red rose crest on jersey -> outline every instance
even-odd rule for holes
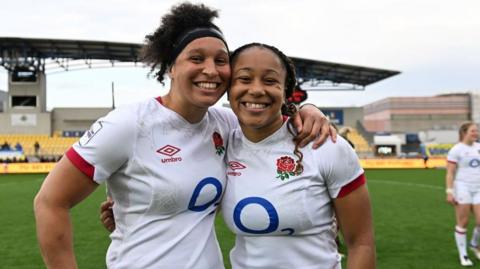
[[[224,145],[222,144],[224,143],[222,138],[220,134],[218,132],[214,132],[213,134],[213,138],[214,146],[216,150],[216,154],[220,155],[224,153],[225,149]]]
[[[282,181],[286,179],[289,179],[290,176],[296,176],[300,174],[296,172],[296,168],[297,164],[295,162],[291,157],[287,156],[283,156],[278,159],[276,164],[277,166],[277,177],[275,178],[280,178]]]
[[[228,165],[231,170],[233,170],[234,171],[228,171],[227,174],[231,176],[240,176],[241,174],[242,173],[234,170],[238,170],[244,169],[247,167],[239,162],[235,161],[231,161],[227,163],[229,164]]]

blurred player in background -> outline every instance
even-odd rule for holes
[[[478,259],[480,259],[480,254],[478,247],[480,236],[480,144],[476,142],[478,139],[478,126],[472,122],[466,122],[461,125],[459,131],[459,141],[449,152],[447,158],[446,189],[446,201],[454,206],[456,215],[455,238],[460,260],[461,266],[473,266],[473,262],[469,259],[467,251],[467,229],[470,213],[473,210],[476,225],[473,231],[473,235],[470,242],[470,247]]]

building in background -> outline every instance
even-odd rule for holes
[[[329,119],[332,123],[339,127],[347,126],[354,127],[357,125],[357,122],[362,122],[364,117],[363,112],[363,107],[319,107],[322,111]]]
[[[371,132],[402,133],[417,133],[421,131],[436,130],[456,130],[461,122],[471,120],[472,110],[472,98],[470,93],[461,93],[457,94],[447,94],[429,97],[393,97],[387,98],[368,104],[364,106],[364,122],[365,129]]]
[[[7,105],[6,103],[7,101],[7,96],[8,96],[7,92],[5,92],[1,90],[0,91],[0,112],[3,112],[5,109]]]
[[[422,155],[422,148],[429,156],[445,156],[446,152],[458,141],[458,128],[462,122],[469,121],[480,122],[480,98],[478,94],[472,93],[453,93],[427,97],[392,97],[383,99],[364,106],[364,126],[367,131],[375,134],[372,147],[375,155],[410,156]]]

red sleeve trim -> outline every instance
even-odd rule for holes
[[[162,102],[161,96],[159,96],[155,98],[159,103],[163,105],[163,100]]]
[[[94,166],[93,166],[89,163],[81,156],[75,151],[73,147],[71,147],[65,154],[75,167],[76,167],[83,173],[90,178],[93,179],[94,173]]]
[[[457,164],[457,162],[449,160],[447,160],[447,163]]]
[[[338,195],[337,194],[337,198],[339,198],[343,197],[347,195],[366,183],[366,178],[364,174],[364,173],[362,174],[354,180],[346,185],[342,187]]]

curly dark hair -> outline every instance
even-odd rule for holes
[[[259,43],[250,43],[240,47],[233,51],[230,57],[231,66],[233,67],[240,54],[247,49],[252,47],[263,48],[267,49],[271,51],[276,55],[277,55],[286,71],[285,86],[285,98],[284,103],[282,106],[282,114],[288,116],[293,116],[297,112],[297,108],[294,104],[287,101],[289,97],[291,97],[294,91],[297,84],[296,74],[294,65],[291,59],[276,47],[270,45]],[[303,158],[303,153],[299,149],[299,145],[300,141],[294,131],[292,125],[291,120],[288,123],[288,129],[290,133],[294,138],[295,146],[294,153],[298,158],[296,167],[295,174],[300,175],[303,171],[303,166],[302,162]]]
[[[141,55],[143,62],[151,66],[151,72],[159,82],[163,84],[165,73],[175,60],[171,56],[174,50],[176,44],[185,32],[195,28],[204,27],[216,29],[221,32],[220,28],[211,21],[218,16],[218,12],[202,4],[193,4],[186,2],[173,7],[168,14],[164,15],[161,20],[161,25],[152,33],[145,36],[145,43]],[[158,71],[154,73],[157,67],[159,67]]]

